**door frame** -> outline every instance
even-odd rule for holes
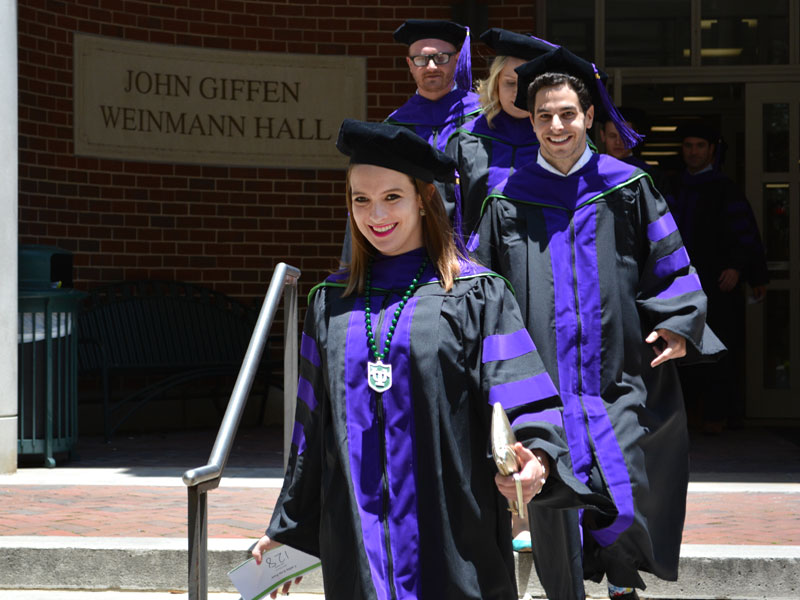
[[[754,210],[759,227],[763,233],[764,185],[771,183],[790,183],[789,279],[772,280],[768,287],[770,291],[788,290],[790,301],[789,305],[790,357],[796,366],[789,372],[789,389],[770,389],[763,386],[764,302],[747,307],[746,332],[749,345],[755,344],[754,351],[746,353],[746,409],[748,417],[773,420],[800,419],[800,376],[797,365],[800,360],[800,201],[800,140],[800,82],[782,82],[762,83],[750,83],[745,86],[746,194]],[[777,173],[763,171],[763,105],[768,103],[788,103],[790,108],[789,155],[789,172]]]

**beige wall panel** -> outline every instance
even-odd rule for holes
[[[346,162],[335,147],[338,128],[344,118],[366,118],[366,69],[364,57],[302,55],[216,50],[127,41],[112,38],[75,34],[74,92],[75,152],[79,155],[121,159],[201,164],[311,168],[342,168]]]

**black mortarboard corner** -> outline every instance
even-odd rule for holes
[[[385,123],[370,123],[346,118],[341,125],[336,145],[339,151],[350,157],[350,164],[371,164],[405,173],[415,178],[431,183],[435,180],[447,182],[454,181],[454,172],[457,165],[453,159],[433,147],[425,140],[407,128]]]
[[[720,139],[720,134],[715,128],[702,121],[694,120],[681,124],[678,128],[676,133],[681,141],[688,137],[695,137],[703,139],[707,141],[711,144],[717,144]]]
[[[528,61],[559,47],[556,45],[531,35],[522,34],[499,28],[491,28],[480,34],[480,40],[495,51],[497,55],[516,57]]]
[[[409,46],[420,39],[436,39],[443,40],[453,45],[456,49],[460,48],[458,61],[456,66],[454,78],[459,89],[470,91],[472,87],[471,54],[469,28],[451,21],[439,20],[431,20],[409,19],[400,26],[393,34],[394,40]]]
[[[626,125],[624,117],[617,110],[604,85],[608,78],[607,74],[597,68],[594,64],[579,57],[563,47],[559,47],[520,66],[515,69],[518,76],[516,106],[529,111],[527,104],[527,92],[529,86],[537,76],[547,73],[564,73],[582,80],[590,92],[598,120],[602,122],[610,119],[615,125],[623,141],[626,148],[633,148],[644,138]]]

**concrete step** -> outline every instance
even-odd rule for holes
[[[188,594],[184,593],[164,592],[99,591],[92,592],[83,590],[22,590],[0,589],[0,599],[5,600],[188,600]],[[210,593],[207,600],[242,600],[238,593]],[[307,600],[319,600],[324,597],[320,595],[304,595]],[[300,600],[304,596],[292,594],[293,599]]]
[[[640,597],[651,599],[715,599],[748,600],[767,598],[771,600],[797,600],[800,596],[800,546],[710,545],[699,545],[684,544],[681,549],[679,572],[679,582],[667,582],[645,573],[641,574],[648,588]],[[517,559],[517,573],[521,594],[524,590],[531,598],[545,598],[544,592],[540,586],[529,554],[518,554]],[[607,598],[606,583],[586,582],[587,595],[593,598]]]
[[[54,536],[1,536],[0,544],[0,589],[120,590],[131,591],[183,591],[187,589],[188,573],[187,540],[178,538],[113,538]],[[208,543],[208,590],[214,592],[234,592],[235,588],[226,574],[249,557],[250,540],[211,538]],[[322,593],[321,571],[317,570],[304,577],[304,592]]]
[[[68,590],[98,591],[117,590],[127,592],[180,592],[187,588],[187,540],[171,538],[83,538],[60,536],[1,536],[0,544],[0,599],[5,600],[30,600],[38,596],[22,595],[22,591],[60,590],[66,600],[71,600]],[[800,546],[777,546],[683,545],[679,581],[672,583],[645,576],[648,589],[643,596],[647,598],[696,599],[708,598],[794,600],[800,597]],[[226,573],[248,557],[249,540],[211,538],[209,542],[208,571],[209,592],[235,592]],[[518,554],[517,569],[520,592],[534,598],[544,598],[533,568],[530,554]],[[298,592],[320,596],[323,590],[320,570],[307,574]],[[586,593],[593,598],[606,598],[605,586],[589,583]],[[95,600],[118,600],[99,596],[81,596]],[[136,597],[121,595],[119,600],[132,600]],[[182,597],[172,593],[170,599]],[[15,590],[8,595],[2,590]],[[55,600],[50,595],[42,599]]]
[[[83,590],[78,591],[72,590],[14,590],[0,589],[0,599],[5,600],[188,600],[188,594],[171,592],[142,592],[120,591],[96,591],[92,592]],[[238,593],[208,593],[208,600],[242,600]],[[291,600],[324,600],[324,596],[320,594],[308,594],[291,592]]]

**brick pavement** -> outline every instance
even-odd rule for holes
[[[187,533],[187,497],[185,489],[178,487],[79,486],[59,487],[26,485],[0,488],[0,536],[19,535],[108,537],[185,537]],[[713,493],[689,493],[683,542],[691,544],[800,545],[800,494],[731,492]],[[208,537],[233,538],[253,538],[265,528],[280,490],[273,488],[228,488],[209,491]]]
[[[0,536],[179,537],[187,536],[187,495],[185,487],[147,487],[135,485],[135,476],[129,485],[20,485],[0,485]],[[779,493],[768,490],[760,493],[737,491],[708,491],[707,485],[702,492],[689,493],[683,542],[690,544],[800,545],[800,493]],[[740,471],[747,474],[746,480],[756,479],[747,489],[759,489],[758,479],[800,482],[800,447],[783,439],[766,446],[754,432],[746,432],[694,445],[695,466],[692,476],[695,481],[742,480]],[[151,465],[178,465],[186,469],[203,464],[213,441],[213,434],[188,432],[169,436],[131,436],[107,445],[92,441],[82,444],[81,459],[69,466],[96,467]],[[254,538],[263,530],[270,517],[279,490],[273,487],[235,487],[235,480],[208,493],[208,537]],[[243,467],[280,465],[280,438],[275,431],[244,431],[238,436],[236,452],[231,457],[231,463]],[[737,452],[754,462],[744,465]]]

